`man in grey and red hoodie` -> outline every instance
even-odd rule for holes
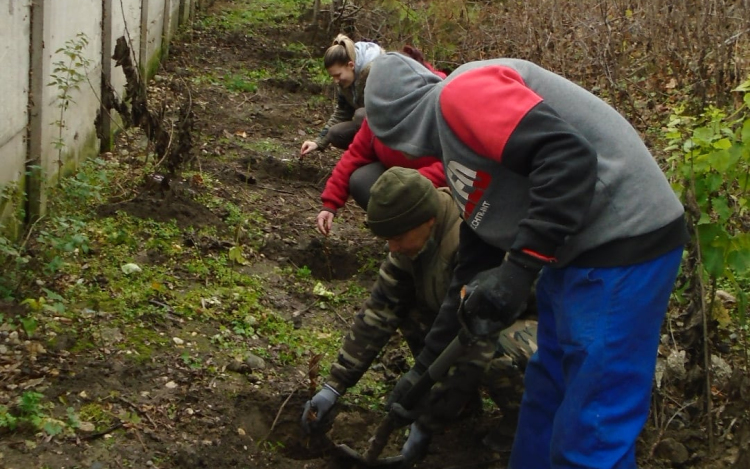
[[[687,237],[683,207],[635,129],[614,108],[575,84],[528,61],[501,59],[464,64],[442,81],[423,66],[402,55],[388,53],[373,61],[364,101],[371,130],[385,145],[413,156],[434,155],[442,159],[451,193],[462,212],[459,265],[439,314],[412,369],[395,387],[401,394],[422,373],[463,326],[477,336],[493,336],[515,320],[537,275],[538,350],[528,364],[518,425],[509,465],[510,469],[579,468],[635,469],[635,442],[647,418],[660,331]],[[422,456],[430,439],[429,412],[418,418],[402,451],[409,461]],[[482,265],[487,252],[505,251],[507,255],[499,266]],[[469,293],[458,314],[458,291],[465,284]]]

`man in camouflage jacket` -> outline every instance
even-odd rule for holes
[[[394,167],[386,171],[373,186],[367,211],[369,228],[378,236],[387,240],[390,252],[380,268],[378,278],[370,296],[357,314],[322,390],[306,404],[301,423],[308,432],[323,428],[336,400],[359,381],[397,329],[401,331],[413,355],[417,356],[423,348],[424,339],[440,309],[450,285],[458,255],[460,216],[459,211],[446,188],[435,189],[430,181],[413,169]],[[455,406],[464,405],[466,393],[476,393],[475,389],[462,389],[463,373],[483,370],[482,380],[489,388],[491,397],[507,411],[517,406],[522,393],[522,372],[530,356],[536,349],[536,321],[525,316],[503,332],[497,343],[477,345],[477,354],[465,356],[466,364],[453,366],[447,376],[435,386],[429,398],[443,402],[431,405],[436,420],[443,422],[459,416],[463,409]],[[502,262],[502,259],[487,259],[488,264]],[[390,400],[398,393],[395,389]]]

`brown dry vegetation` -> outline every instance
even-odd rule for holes
[[[384,0],[364,0],[355,2],[359,12],[341,27],[359,37],[368,37],[395,44],[406,42],[416,43],[440,66],[450,69],[468,61],[499,57],[523,58],[537,63],[599,93],[644,130],[664,117],[665,106],[687,99],[699,109],[708,102],[726,103],[731,97],[728,92],[746,78],[750,65],[750,6],[746,0],[693,2],[592,0],[484,1],[448,0],[439,2]]]

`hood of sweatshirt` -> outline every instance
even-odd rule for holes
[[[385,145],[413,157],[428,156],[441,157],[437,126],[438,102],[442,79],[415,60],[398,53],[391,52],[382,55],[373,60],[365,90],[365,106],[367,117],[371,130]]]
[[[379,45],[371,42],[355,42],[355,65],[354,72],[356,77],[366,65],[376,58],[381,55],[384,51]]]

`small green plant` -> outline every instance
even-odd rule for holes
[[[12,297],[23,275],[23,269],[30,262],[30,257],[26,254],[23,246],[19,245],[3,235],[0,235],[0,262],[4,267],[3,275],[0,275],[0,298],[8,298]],[[0,233],[2,230],[2,225],[0,225]]]
[[[6,428],[10,430],[15,430],[17,426],[18,420],[15,416],[10,413],[8,407],[0,404],[0,428]]]
[[[106,170],[106,162],[99,158],[94,158],[87,161],[73,177],[66,178],[61,181],[61,187],[65,192],[68,199],[67,203],[76,204],[83,207],[89,204],[103,201],[103,192],[109,182],[108,176]]]
[[[257,152],[266,154],[277,155],[283,154],[287,151],[282,145],[269,139],[262,139],[250,143],[248,146],[249,149]]]
[[[93,423],[97,429],[102,429],[110,426],[113,421],[113,417],[110,412],[105,409],[102,405],[96,402],[91,402],[81,406],[79,413],[76,417],[78,419],[79,425],[81,420],[88,422]]]
[[[226,31],[239,31],[246,33],[253,30],[257,27],[271,25],[292,17],[298,17],[305,7],[309,6],[307,0],[239,0],[227,5],[213,14],[198,21],[196,27],[200,29],[214,28]],[[248,7],[252,3],[252,8]]]
[[[61,295],[46,288],[42,288],[45,295],[38,298],[27,298],[20,303],[27,306],[34,312],[39,312],[46,311],[58,314],[63,314],[65,311],[65,300]],[[30,333],[23,319],[21,321],[27,333]],[[33,322],[33,329],[36,329],[36,322],[32,319],[28,319]]]
[[[51,124],[57,128],[57,136],[53,141],[54,146],[58,153],[58,181],[62,181],[63,151],[66,145],[63,136],[63,132],[67,127],[65,120],[65,115],[71,103],[75,103],[72,97],[73,92],[80,89],[80,84],[87,79],[85,72],[91,62],[83,54],[89,42],[86,33],[78,33],[74,38],[65,42],[64,47],[57,50],[54,54],[63,54],[65,58],[53,63],[52,81],[47,85],[57,87],[57,106],[59,110],[59,118]]]
[[[278,452],[286,447],[282,441],[275,441],[263,440],[261,444],[262,448],[266,451],[271,452]]]
[[[65,257],[79,253],[88,253],[90,249],[90,241],[86,232],[86,222],[76,217],[61,216],[57,217],[53,217],[45,228],[40,230],[36,241],[45,247],[44,256],[47,262],[43,267],[45,273],[52,274],[58,272],[65,264]]]
[[[194,357],[192,357],[187,351],[182,353],[180,357],[184,364],[191,369],[196,370],[202,367],[201,359]]]
[[[728,282],[737,295],[740,320],[744,324],[747,309],[746,280],[750,271],[750,233],[746,232],[745,221],[750,209],[750,201],[747,194],[750,181],[750,116],[747,111],[750,104],[750,79],[734,91],[744,93],[743,104],[730,115],[723,110],[710,106],[698,117],[686,116],[681,108],[676,111],[666,129],[666,136],[670,141],[670,145],[666,150],[671,152],[669,173],[675,181],[673,187],[683,200],[697,236],[700,267],[712,286],[711,299],[719,281]]]
[[[252,93],[256,92],[258,88],[257,83],[249,80],[245,76],[241,75],[234,74],[232,75],[224,75],[224,82],[227,89],[231,91],[248,92]]]
[[[38,326],[38,322],[32,317],[23,317],[18,320],[20,321],[25,333],[26,333],[27,337],[32,338]]]
[[[33,391],[26,391],[17,399],[16,412],[14,413],[6,406],[0,406],[0,428],[6,428],[10,430],[15,430],[19,427],[24,424],[30,425],[34,430],[41,430],[51,436],[59,435],[69,425],[48,415],[48,410],[52,404],[43,402],[44,395]]]
[[[301,279],[310,279],[312,276],[312,272],[310,268],[306,265],[302,265],[304,266],[298,268],[296,272],[297,277]]]
[[[251,70],[240,74],[228,74],[223,77],[223,81],[226,88],[231,91],[246,92],[253,93],[258,90],[259,82],[269,77],[270,76],[269,72],[264,69],[259,69],[255,70]]]

